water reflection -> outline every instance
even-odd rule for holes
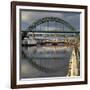
[[[21,78],[28,78],[43,77],[47,77],[51,76],[49,77],[58,76],[66,76],[68,72],[69,64],[70,57],[72,50],[73,49],[69,47],[67,48],[68,47],[54,46],[34,46],[32,47],[22,47],[22,54],[21,61],[22,59],[21,64]],[[28,70],[28,74],[27,72]]]

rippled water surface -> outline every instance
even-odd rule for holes
[[[32,78],[47,77],[51,77],[60,76],[58,77],[62,76],[66,76],[68,72],[69,62],[72,50],[70,47],[66,48],[68,47],[54,46],[34,46],[32,47],[22,47],[21,52],[20,71],[21,71],[20,76],[22,78]]]

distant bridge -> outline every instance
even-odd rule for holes
[[[64,36],[67,34],[71,35],[70,34],[78,36],[80,32],[81,31],[78,31],[74,28],[76,27],[74,27],[70,24],[64,20],[61,19],[57,17],[45,17],[40,19],[39,19],[35,21],[25,30],[21,31],[22,33],[22,38],[26,37],[28,33],[32,33],[33,35],[33,37],[35,37],[35,33],[43,33],[45,34],[50,33],[48,34],[52,33],[59,34],[64,34]]]

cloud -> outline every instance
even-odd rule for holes
[[[32,12],[22,12],[21,14],[21,18],[22,22],[27,22],[29,20],[31,13]]]
[[[37,11],[22,11],[21,14],[21,28],[24,29],[25,29],[35,21],[41,18],[46,17],[57,17],[62,19],[68,22],[72,25],[77,28],[79,28],[80,23],[79,22],[80,19],[79,18],[80,15],[77,13],[73,13],[69,12],[71,13],[65,12],[51,12]]]
[[[44,17],[49,16],[47,17],[51,16],[54,17],[58,17],[62,18],[63,16],[63,14],[62,13],[48,12],[34,11],[22,11],[21,16],[22,23],[23,22],[28,22],[29,23],[35,21],[33,20],[37,20]]]
[[[64,19],[69,22],[67,23],[69,23],[75,28],[78,30],[80,29],[80,14],[74,14],[76,15],[68,16]]]

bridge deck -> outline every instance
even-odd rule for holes
[[[46,31],[36,30],[38,31],[32,30],[34,31],[28,30],[30,31],[20,31],[23,32],[28,32],[41,33],[80,33],[80,31]]]

